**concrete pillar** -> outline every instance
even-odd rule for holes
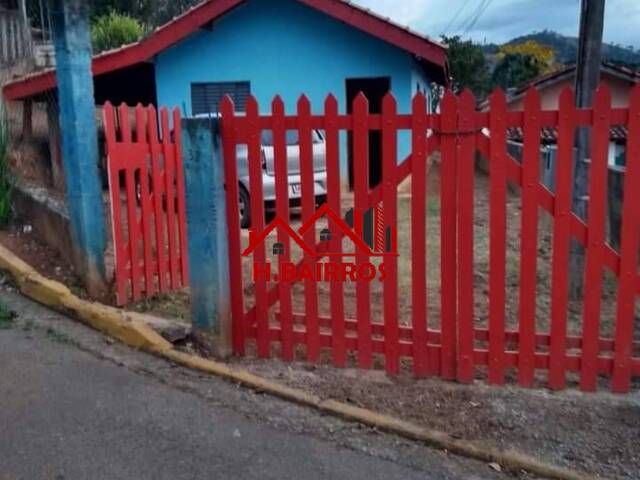
[[[91,71],[91,49],[89,25],[89,4],[84,0],[50,0],[50,9],[57,65],[58,99],[60,110],[60,128],[62,135],[62,152],[67,201],[74,238],[77,271],[83,276],[85,285],[91,295],[101,297],[107,294],[105,275],[104,254],[106,242],[102,196],[98,165],[99,156],[98,152],[93,83]]]
[[[182,143],[186,198],[190,286],[192,317],[192,328],[196,342],[215,356],[224,358],[232,353],[230,293],[229,281],[228,234],[226,219],[226,207],[223,164],[219,123],[218,119],[183,119],[182,124]]]

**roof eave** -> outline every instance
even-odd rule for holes
[[[198,4],[154,31],[151,35],[139,42],[97,55],[92,60],[92,72],[94,76],[121,69],[149,60],[162,51],[179,42],[207,23],[227,13],[247,0],[209,0]],[[341,0],[296,0],[301,3],[372,35],[422,58],[443,70],[443,77],[447,79],[447,47],[396,24],[363,8]],[[30,75],[6,84],[3,88],[3,95],[8,100],[19,100],[35,96],[56,88],[55,68],[51,70]]]

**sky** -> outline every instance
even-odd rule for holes
[[[553,30],[568,36],[577,36],[579,25],[580,0],[354,0],[354,2],[437,39],[443,32],[449,35],[457,34],[476,41],[502,43],[520,35],[545,29]],[[604,36],[605,42],[618,43],[624,46],[633,45],[635,49],[640,48],[640,0],[606,0]]]

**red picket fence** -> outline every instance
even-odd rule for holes
[[[508,111],[504,93],[496,92],[491,96],[489,112],[476,112],[474,97],[466,91],[458,98],[447,92],[438,114],[427,114],[425,97],[416,95],[410,114],[397,114],[394,97],[385,97],[381,114],[368,114],[368,101],[361,95],[355,101],[352,115],[339,115],[336,98],[327,97],[322,115],[312,114],[307,98],[300,98],[296,115],[285,115],[282,100],[275,98],[271,114],[261,115],[256,99],[249,98],[246,115],[235,115],[232,101],[226,98],[222,107],[222,131],[227,191],[234,350],[241,356],[254,347],[259,357],[279,356],[288,362],[302,355],[312,363],[328,358],[339,368],[354,362],[363,369],[383,362],[387,373],[396,374],[408,364],[417,378],[433,374],[467,383],[486,374],[490,384],[503,384],[511,376],[526,388],[544,381],[553,389],[563,389],[568,381],[579,381],[581,390],[595,390],[600,376],[610,377],[612,391],[628,392],[632,377],[640,375],[640,345],[634,338],[635,304],[640,285],[637,266],[640,228],[640,92],[640,88],[634,89],[629,108],[612,108],[609,91],[603,86],[597,93],[593,109],[575,109],[571,90],[563,91],[558,111],[542,111],[537,91],[527,92],[524,111]],[[326,144],[328,207],[339,213],[345,200],[339,166],[340,132],[352,132],[355,180],[353,196],[354,218],[382,205],[384,227],[398,228],[398,184],[411,178],[409,260],[411,290],[399,292],[398,256],[384,258],[386,275],[380,295],[372,294],[372,284],[358,277],[355,287],[355,315],[348,319],[346,284],[331,278],[326,296],[312,278],[303,278],[303,291],[294,284],[257,275],[255,282],[243,275],[243,241],[247,242],[239,226],[237,145],[248,144],[253,238],[267,228],[263,205],[261,130],[272,130],[275,157],[276,213],[280,219],[290,219],[286,131],[299,132],[302,225],[315,214],[314,182],[311,131],[323,130]],[[475,153],[489,159],[489,253],[488,320],[477,318],[474,295],[476,266],[474,249],[475,191]],[[605,241],[608,134],[612,125],[624,125],[628,131],[627,159],[621,252],[616,252]],[[585,223],[571,212],[574,131],[581,126],[592,128],[589,218]],[[507,318],[507,183],[519,186],[520,206],[519,287],[508,296],[519,296],[517,318]],[[539,212],[541,208],[553,216],[550,310],[541,313],[548,318],[549,330],[536,327],[541,315],[537,310]],[[586,247],[585,295],[580,334],[571,334],[568,324],[568,262],[571,238]],[[554,194],[541,184],[539,165],[541,128],[558,128],[557,188]],[[436,151],[440,151],[440,225],[431,225],[427,217],[427,158]],[[612,336],[601,336],[601,295],[605,268],[617,277],[617,306]],[[318,241],[316,227],[301,230],[300,241],[336,262],[344,262],[342,234],[335,230],[330,241]],[[382,131],[382,183],[369,188],[369,131]],[[437,287],[428,283],[427,230],[440,228],[440,278]],[[290,238],[294,229],[281,222],[276,228],[277,240],[285,249],[272,269],[278,272],[292,259]],[[524,130],[524,157],[519,161],[507,153],[507,130],[516,126]],[[397,163],[398,133],[410,131],[412,150],[408,157]],[[257,244],[252,254],[254,274],[263,270],[269,258],[265,244]],[[440,314],[439,326],[429,318],[428,293],[432,288],[439,292]],[[399,294],[410,301],[408,319],[399,314]],[[297,263],[298,269],[321,260],[306,253]],[[371,307],[383,301],[382,321],[374,321]],[[360,267],[369,259],[356,249],[355,264]],[[328,301],[329,314],[321,314],[322,300]]]
[[[185,196],[180,136],[180,128],[170,129],[169,111],[165,108],[160,109],[159,124],[155,108],[151,106],[145,108],[139,105],[134,110],[123,104],[117,109],[107,102],[104,108],[104,117],[115,263],[116,300],[118,305],[124,305],[128,300],[139,301],[142,297],[183,287],[188,285],[188,271],[186,229]],[[180,126],[180,112],[175,108],[172,114],[173,126]],[[132,113],[135,119],[133,129],[131,119]]]

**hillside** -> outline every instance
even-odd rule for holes
[[[578,41],[576,37],[570,37],[548,30],[544,30],[512,39],[506,44],[517,44],[532,40],[545,45],[552,47],[556,50],[557,60],[559,63],[570,64],[575,63],[577,55]],[[640,68],[640,50],[635,51],[631,48],[624,47],[620,45],[605,43],[603,46],[603,60],[611,62],[624,64],[630,67]],[[485,53],[495,53],[499,47],[494,44],[484,46]]]

